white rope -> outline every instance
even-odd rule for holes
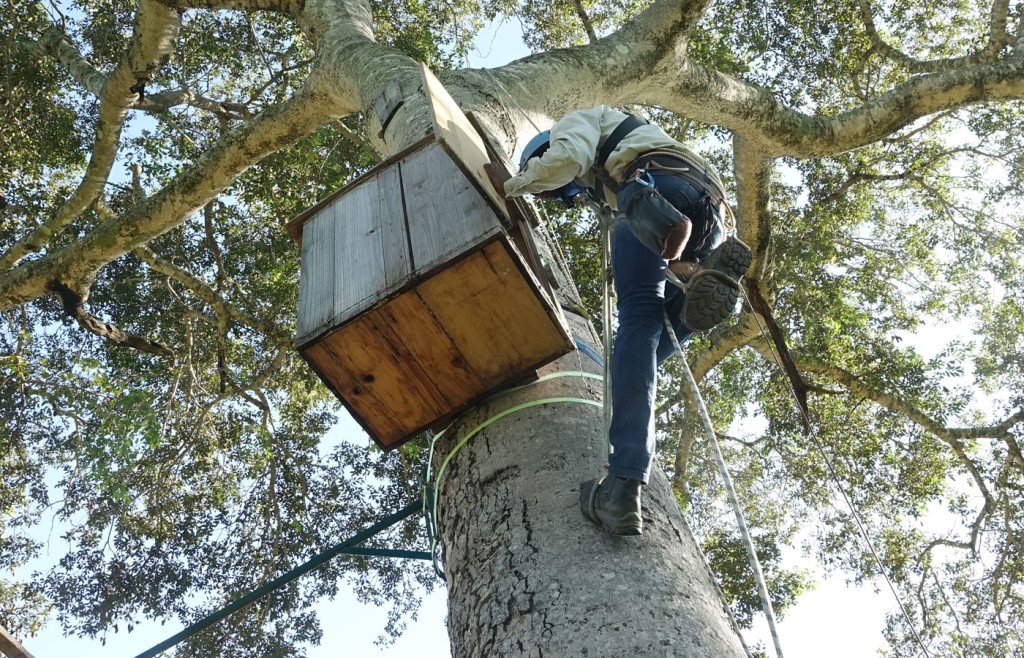
[[[781,646],[778,635],[775,616],[762,569],[734,488],[732,479],[727,468],[712,424],[703,400],[667,314],[663,312],[665,325],[682,366],[684,378],[710,441],[717,466],[724,483],[748,557],[749,564],[754,574],[763,608],[771,633],[777,658],[783,658]]]
[[[909,628],[925,658],[930,658],[930,654],[894,584],[887,574],[860,514],[845,490],[830,458],[812,430],[808,435],[820,454],[835,485],[851,514],[862,538],[872,556],[880,573],[887,584]],[[758,325],[762,337],[775,363],[781,370],[785,370],[771,340],[770,339],[756,312],[751,311],[755,321]],[[797,403],[797,408],[809,429],[811,426],[810,420],[800,403],[792,382],[789,377],[784,376],[791,395]],[[748,307],[753,309],[745,289],[742,285],[741,290]]]
[[[608,212],[601,212],[596,215],[600,224],[601,246],[601,271],[603,291],[602,297],[603,347],[603,372],[604,376],[603,415],[604,430],[606,439],[610,444],[610,427],[612,414],[611,387],[612,318],[610,253],[611,249],[611,231],[612,215]]]

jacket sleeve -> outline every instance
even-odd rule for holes
[[[531,159],[520,173],[505,182],[505,191],[510,197],[556,189],[570,182],[588,171],[594,164],[601,134],[601,117],[605,108],[600,106],[587,110],[576,111],[566,115],[552,127],[550,147],[541,157]]]

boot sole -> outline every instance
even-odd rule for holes
[[[734,310],[739,297],[739,284],[718,270],[705,270],[692,277],[688,284],[682,314],[682,319],[685,326],[693,331],[706,331],[717,325],[731,315]]]
[[[752,252],[748,246],[737,238],[731,236],[718,246],[702,264],[705,270],[717,270],[734,280],[739,281],[747,272],[752,262]]]

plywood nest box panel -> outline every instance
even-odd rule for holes
[[[481,165],[489,160],[479,135],[436,80],[424,69],[425,85],[435,115],[434,135],[383,163],[288,223],[289,230],[302,246],[300,296],[296,342],[299,352],[375,441],[384,449],[394,448],[423,430],[436,425],[496,390],[530,376],[536,368],[574,349],[563,315],[533,257],[526,253],[529,225],[510,220],[505,206],[488,185]]]

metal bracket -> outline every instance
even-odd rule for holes
[[[393,118],[398,109],[404,102],[400,86],[395,80],[390,80],[387,84],[384,91],[374,102],[374,109],[381,126],[377,136],[383,140],[385,129]]]

